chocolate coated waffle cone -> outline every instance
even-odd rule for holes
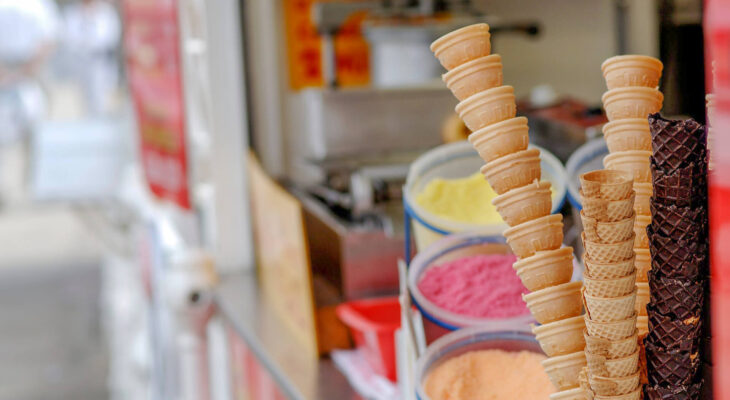
[[[664,170],[675,170],[691,163],[696,163],[703,157],[706,146],[706,134],[705,127],[692,119],[684,120],[666,120],[657,113],[649,116],[649,123],[652,139],[652,146],[654,158],[658,167]]]
[[[647,385],[645,389],[645,400],[692,400],[699,399],[700,392],[703,385],[703,381],[689,385],[684,385],[669,387]]]
[[[706,234],[707,210],[703,207],[678,207],[674,205],[667,205],[656,202],[651,202],[650,206],[652,217],[652,224],[654,232],[658,233],[664,236],[679,240],[695,241],[704,239],[702,236]]]
[[[647,335],[646,342],[668,349],[683,349],[688,351],[696,349],[699,343],[702,324],[699,315],[694,316],[683,320],[675,319],[659,314],[650,303],[647,307],[649,318],[649,334]]]
[[[705,298],[705,281],[682,280],[663,277],[657,275],[655,271],[649,271],[650,301],[656,311],[663,315],[673,317],[680,320],[684,320],[700,314],[704,304]]]
[[[675,350],[668,351],[662,348],[655,346],[650,343],[646,343],[646,353],[648,377],[649,384],[653,386],[660,385],[662,386],[673,387],[694,383],[699,371],[700,361],[699,354],[690,352]]]
[[[706,165],[702,164],[696,165],[692,163],[687,166],[674,171],[665,171],[657,168],[653,160],[651,163],[651,170],[654,193],[653,197],[654,201],[670,205],[675,205],[680,207],[689,206],[693,207],[702,206],[706,206],[707,200],[707,184]]]
[[[651,224],[647,229],[650,245],[650,251],[652,259],[652,269],[663,276],[674,278],[696,279],[700,272],[702,272],[707,252],[707,244],[682,240],[676,241],[667,237],[657,234],[652,229]]]

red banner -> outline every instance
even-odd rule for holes
[[[176,0],[124,0],[125,28],[124,46],[128,77],[139,129],[141,162],[149,188],[158,198],[172,202],[185,209],[191,209],[185,134],[185,117],[180,50],[180,40]]]

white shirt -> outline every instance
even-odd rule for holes
[[[51,0],[0,0],[0,63],[16,64],[29,61],[44,44],[56,41],[59,27],[59,17],[57,5]]]

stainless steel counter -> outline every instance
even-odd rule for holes
[[[283,323],[270,307],[259,291],[254,273],[228,275],[221,278],[221,283],[216,291],[216,302],[224,318],[247,344],[263,366],[268,370],[284,394],[289,398],[295,400],[361,400],[360,396],[355,393],[344,376],[338,371],[332,361],[327,358],[316,360],[298,348],[297,341],[285,328]]]

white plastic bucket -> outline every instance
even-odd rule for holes
[[[470,176],[479,170],[485,163],[467,140],[439,146],[425,153],[412,163],[404,189],[404,206],[407,217],[412,220],[412,230],[417,250],[424,249],[444,236],[453,233],[472,231],[496,235],[500,235],[508,227],[504,223],[489,225],[464,223],[449,220],[434,214],[422,208],[415,200],[416,196],[425,188],[428,183],[437,178],[451,179],[464,178]],[[531,148],[538,148],[541,152],[542,179],[550,182],[555,191],[556,195],[553,199],[553,213],[559,211],[565,203],[567,188],[567,177],[564,166],[553,154],[538,146],[530,145]],[[407,233],[410,227],[407,220]],[[408,246],[410,238],[406,237]]]

